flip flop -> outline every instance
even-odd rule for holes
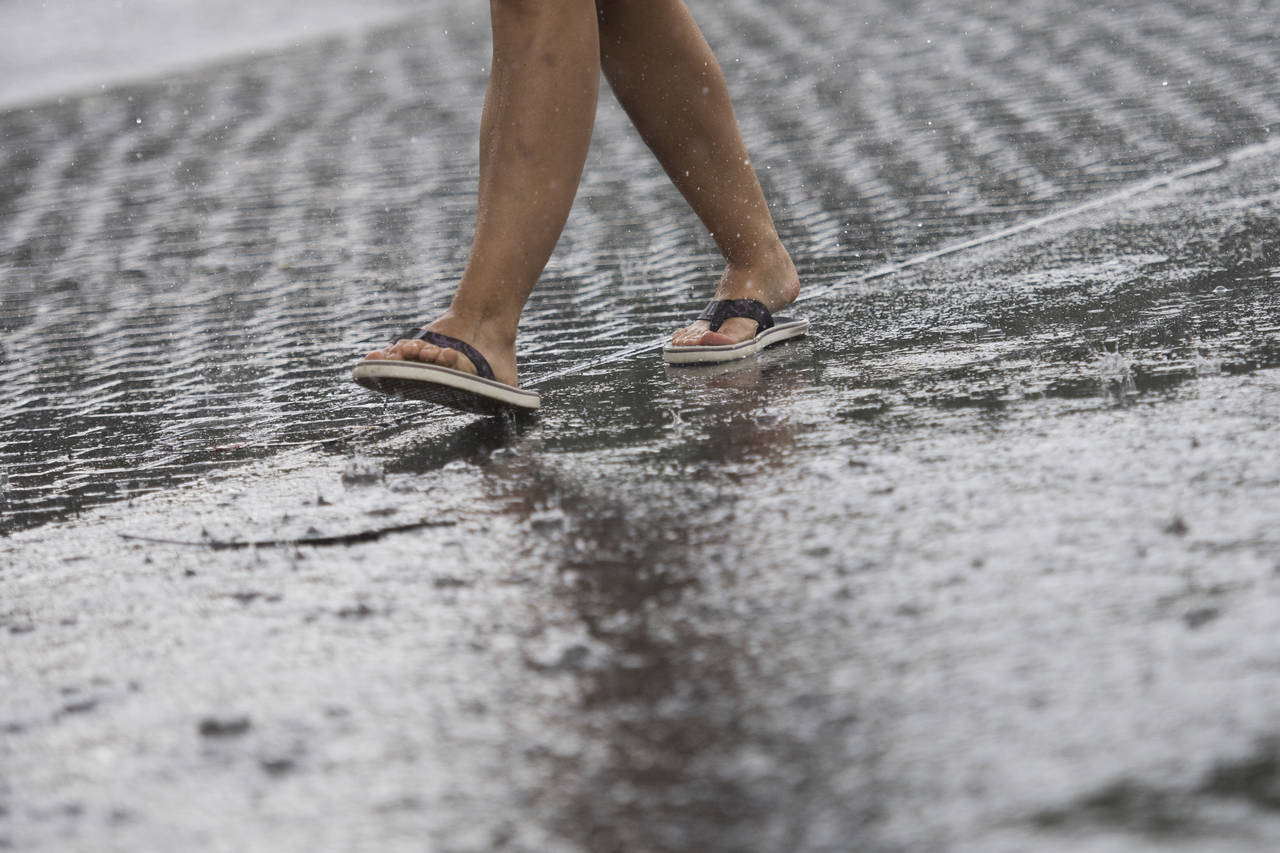
[[[364,387],[380,393],[425,401],[471,413],[493,416],[511,412],[530,412],[540,408],[540,394],[516,388],[494,380],[493,370],[483,355],[468,343],[444,334],[416,328],[392,341],[419,339],[443,348],[454,349],[466,356],[476,368],[477,374],[428,363],[390,359],[364,360],[352,370],[353,380]]]
[[[737,317],[744,317],[757,321],[757,332],[753,338],[733,344],[717,345],[694,345],[686,346],[669,344],[661,351],[664,361],[671,364],[691,364],[724,362],[746,358],[767,347],[807,333],[809,326],[808,320],[799,318],[776,317],[758,300],[750,299],[712,300],[697,319],[710,321],[710,331],[717,331],[726,319]]]

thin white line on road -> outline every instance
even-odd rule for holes
[[[824,297],[844,288],[884,278],[939,258],[959,253],[1037,229],[1056,222],[1119,203],[1198,175],[1224,168],[1229,164],[1280,151],[1280,139],[1243,147],[1227,154],[1197,162],[1169,173],[1141,181],[1109,194],[973,238],[915,255],[902,261],[882,266],[857,276],[805,291],[796,302],[801,303]],[[664,335],[591,360],[564,368],[530,381],[527,386],[540,385],[562,377],[659,349],[667,343],[669,336]]]
[[[1049,224],[1125,201],[1195,176],[1218,170],[1230,164],[1280,151],[1280,140],[1246,146],[1221,156],[1200,161],[1166,174],[1138,182],[1115,192],[970,239],[916,255],[899,262],[879,267],[863,274],[806,291],[797,302],[808,302],[848,287],[884,278],[935,259],[959,253],[1040,228]],[[659,349],[667,343],[670,335],[663,335],[550,373],[524,383],[521,388],[529,388]],[[408,416],[369,430],[363,436],[353,433],[314,442],[303,442],[302,448],[339,444],[358,438],[376,438],[415,422],[462,416],[440,412]]]

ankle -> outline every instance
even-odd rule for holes
[[[514,349],[516,338],[516,323],[488,315],[483,312],[474,312],[452,305],[446,312],[429,324],[430,328],[450,334],[478,346],[482,343],[492,348]]]
[[[763,271],[789,267],[791,263],[790,255],[776,232],[771,232],[767,235],[730,251],[724,252],[725,261],[728,268],[735,269]]]
[[[751,298],[759,300],[773,311],[786,306],[797,298],[800,288],[798,275],[790,255],[778,240],[774,245],[756,253],[749,261],[740,259],[729,261],[716,292],[716,297],[720,299]]]

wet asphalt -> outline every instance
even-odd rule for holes
[[[353,359],[442,309],[465,260],[474,210],[476,109],[487,77],[487,20],[468,6],[433,2],[398,26],[313,41],[292,49],[0,113],[0,373],[7,530],[20,529],[307,442],[343,439],[380,417],[382,405],[339,377]],[[1142,3],[1120,9],[1037,0],[1016,5],[860,2],[850,10],[808,0],[786,6],[748,1],[710,5],[697,12],[738,96],[744,135],[806,283],[853,292],[866,272],[1266,141],[1280,117],[1280,65],[1271,18],[1254,3]],[[699,311],[719,271],[714,246],[606,95],[581,192],[566,233],[525,317],[519,349],[524,381],[537,381],[655,339]]]
[[[449,60],[483,53],[482,21],[422,22],[133,89],[1,115],[6,156],[35,162],[3,172],[6,537],[0,540],[0,846],[23,850],[199,849],[937,851],[1272,850],[1280,839],[1277,652],[1280,365],[1280,151],[1265,142],[1279,91],[1259,5],[1144,4],[1117,12],[1029,3],[1015,15],[969,5],[861,8],[858,27],[833,10],[740,3],[705,24],[735,82],[762,94],[738,111],[804,272],[812,335],[734,369],[667,369],[648,346],[699,300],[713,260],[611,107],[605,107],[576,217],[532,309],[521,364],[545,400],[539,418],[519,423],[451,416],[367,399],[340,372],[386,321],[438,302],[464,251],[472,103],[484,69]],[[884,270],[885,266],[1192,166],[1190,175],[942,257]],[[156,130],[142,158],[129,105],[172,117],[197,95],[232,112]],[[92,352],[64,373],[33,358],[38,349],[69,361],[88,331]],[[813,44],[830,53],[817,72],[801,59]],[[424,93],[411,86],[411,67],[441,82]],[[1164,71],[1197,70],[1170,93]]]

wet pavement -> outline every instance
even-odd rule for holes
[[[352,359],[443,307],[464,261],[473,214],[475,134],[487,62],[487,23],[469,7],[436,4],[396,27],[313,42],[295,49],[0,114],[0,293],[3,465],[9,477],[3,523],[12,530],[149,490],[290,445],[351,435],[381,416],[381,405],[341,378]],[[1104,194],[1268,138],[1280,117],[1280,65],[1270,16],[1254,4],[1147,3],[1120,10],[1043,1],[1010,6],[859,3],[855,11],[816,2],[722,4],[700,14],[740,99],[744,134],[807,284],[855,291],[862,272]],[[583,188],[567,232],[526,317],[520,351],[524,379],[533,381],[653,339],[698,310],[718,272],[713,247],[612,102],[605,97]]]
[[[485,34],[463,12],[104,95],[0,115],[7,163],[3,205],[6,537],[0,540],[0,846],[15,849],[997,851],[1273,850],[1280,841],[1280,685],[1273,673],[1280,645],[1280,452],[1280,148],[1265,142],[1277,110],[1277,63],[1264,5],[1141,4],[1121,11],[1028,2],[1017,9],[859,4],[858,11],[738,2],[701,15],[739,91],[745,132],[803,268],[813,334],[735,369],[666,369],[648,346],[698,302],[715,266],[695,226],[610,106],[603,107],[583,195],[520,345],[524,376],[544,394],[542,415],[523,423],[464,418],[368,400],[341,372],[360,350],[441,301],[462,262],[470,211],[470,149]],[[964,251],[880,269],[970,237]],[[1033,219],[1135,187],[1076,215]],[[998,228],[1032,221],[1037,227],[987,242]],[[1137,183],[1193,166],[1166,186]]]

